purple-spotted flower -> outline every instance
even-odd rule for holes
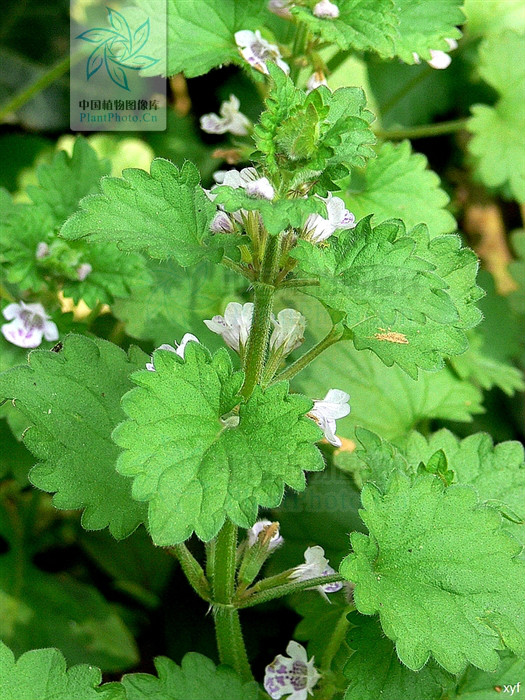
[[[339,9],[337,5],[329,0],[320,0],[314,7],[313,12],[314,16],[321,19],[335,19],[339,17]]]
[[[314,406],[308,415],[316,421],[323,431],[326,439],[329,443],[337,447],[341,447],[342,443],[335,433],[336,429],[336,419],[342,418],[348,415],[350,412],[349,400],[351,396],[342,390],[330,389],[323,400],[314,400]]]
[[[189,342],[200,342],[193,334],[187,333],[183,337],[180,344],[175,344],[175,347],[169,344],[163,344],[159,346],[156,350],[164,350],[175,353],[180,357],[184,359],[185,351],[186,347]],[[146,369],[150,371],[155,371],[153,357],[152,355],[151,362],[146,363]]]
[[[264,519],[256,522],[252,527],[247,530],[248,547],[253,547],[259,539],[261,533],[266,533],[273,524],[271,521]],[[277,526],[277,530],[273,533],[268,542],[267,549],[268,553],[272,552],[284,543],[284,539],[280,534]],[[274,524],[278,526],[278,522]]]
[[[340,197],[335,197],[329,192],[329,196],[324,200],[326,204],[328,219],[318,214],[310,214],[307,219],[303,228],[305,238],[313,243],[318,243],[325,240],[333,234],[336,230],[343,229],[351,229],[356,226],[355,217],[345,206],[344,202]]]
[[[214,134],[221,134],[229,132],[238,136],[244,136],[249,134],[251,127],[251,122],[240,110],[240,102],[238,98],[232,94],[228,101],[224,101],[219,108],[220,116],[214,113],[204,114],[200,120],[200,124],[203,131]]]
[[[2,335],[11,343],[22,348],[37,348],[41,343],[43,338],[48,341],[57,341],[59,336],[56,324],[50,320],[43,306],[39,303],[33,303],[27,304],[21,300],[20,303],[11,303],[3,309],[3,315],[8,322],[1,326]]]
[[[304,552],[305,563],[295,567],[290,575],[290,579],[294,580],[303,581],[323,576],[328,576],[337,572],[330,566],[328,560],[326,559],[324,550],[321,546],[317,545],[312,547],[308,547]],[[320,585],[315,587],[326,599],[326,594],[330,593],[334,593],[342,589],[343,585],[341,582],[334,582],[324,585]]]
[[[265,74],[269,73],[266,63],[269,60],[275,63],[288,75],[290,68],[287,63],[283,61],[278,46],[269,42],[261,36],[260,31],[241,30],[235,33],[235,40],[242,56],[253,68]]]
[[[204,322],[211,331],[221,336],[227,345],[242,356],[247,342],[252,322],[254,304],[249,302],[243,305],[236,302],[230,302],[227,306],[223,316],[217,315],[209,320],[204,320]]]
[[[288,643],[286,650],[288,657],[280,654],[265,668],[264,688],[272,700],[278,700],[284,696],[288,696],[286,700],[305,700],[321,677],[314,665],[315,658],[308,659],[305,648],[293,640]]]
[[[451,63],[452,59],[449,53],[439,50],[430,50],[431,59],[427,61],[428,65],[435,69],[440,70],[446,69]],[[451,51],[457,49],[458,45],[457,40],[450,38],[445,39]],[[416,64],[420,64],[421,60],[418,53],[413,52],[413,57]]]

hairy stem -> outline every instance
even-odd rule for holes
[[[209,583],[200,564],[198,563],[184,543],[172,546],[171,551],[179,561],[182,569],[188,581],[192,587],[200,597],[209,602],[211,599],[211,592]]]
[[[455,132],[465,128],[470,118],[463,118],[455,120],[443,122],[436,124],[389,130],[383,130],[379,129],[374,132],[379,139],[388,140],[396,140],[426,138],[437,136]]]
[[[247,590],[243,596],[235,601],[236,608],[240,609],[250,607],[297,592],[310,589],[320,585],[324,585],[336,582],[341,582],[345,580],[340,574],[336,573],[328,576],[323,576],[317,577],[303,581],[303,580],[290,581],[266,588],[257,592],[250,592],[256,590],[257,585],[252,588]],[[258,582],[263,584],[264,581]]]
[[[281,235],[268,237],[263,258],[259,280],[254,283],[254,308],[253,319],[247,346],[244,365],[245,373],[245,380],[242,391],[244,396],[249,397],[253,391],[254,387],[262,381],[267,345],[271,322],[271,314],[275,289],[274,282],[278,270],[281,248],[282,233]]]
[[[385,115],[390,111],[415,87],[430,75],[433,69],[428,65],[423,69],[417,73],[397,92],[392,95],[385,103],[380,110],[383,117]]]
[[[306,367],[327,348],[340,340],[343,334],[343,328],[339,325],[335,325],[327,335],[307,352],[288,367],[275,378],[274,382],[286,380],[289,380]]]
[[[221,263],[226,267],[240,274],[251,282],[255,279],[248,269],[244,268],[243,266],[227,257],[222,257]]]
[[[254,680],[250,667],[244,643],[238,612],[234,605],[237,538],[237,526],[227,520],[216,537],[214,557],[213,594],[213,610],[218,651],[221,662],[234,668],[245,681]]]
[[[8,114],[14,113],[34,97],[62,76],[69,70],[71,62],[69,54],[30,85],[17,94],[2,107],[0,107],[0,124]]]

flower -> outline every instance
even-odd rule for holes
[[[210,225],[210,230],[215,233],[232,233],[234,229],[233,223],[230,217],[223,211],[219,210],[215,215]]]
[[[291,308],[281,310],[278,314],[276,319],[273,315],[271,321],[274,326],[274,329],[270,338],[270,351],[276,350],[280,350],[281,357],[287,355],[300,346],[304,339],[304,332],[306,325],[306,319],[301,313]]]
[[[1,325],[1,331],[5,338],[13,344],[23,348],[36,348],[41,344],[43,336],[47,341],[58,341],[59,334],[56,324],[50,320],[43,306],[39,303],[33,303],[27,304],[22,301],[18,303],[11,303],[3,309],[3,315],[10,323]]]
[[[445,69],[451,64],[451,56],[446,52],[439,50],[430,50],[431,59],[427,61],[428,65],[435,69],[442,70],[440,69]],[[457,49],[458,46],[457,41],[451,38],[447,38],[445,39],[451,51]],[[419,55],[413,51],[413,57],[416,64],[420,64],[421,62]]]
[[[92,272],[92,266],[88,263],[82,263],[77,269],[76,271],[77,275],[77,279],[80,281],[84,281],[88,275]]]
[[[214,316],[211,320],[203,320],[207,327],[213,332],[221,335],[225,343],[231,348],[241,355],[247,342],[252,321],[253,311],[253,303],[248,302],[243,305],[236,302],[230,302],[225,309],[224,316],[218,315]]]
[[[175,353],[180,357],[184,359],[186,345],[190,342],[200,342],[193,334],[187,333],[183,337],[180,344],[175,347],[171,345],[167,344],[163,344],[159,346],[156,350],[164,350]],[[152,361],[145,364],[148,371],[155,371],[153,359],[153,354],[151,357]]]
[[[243,136],[249,133],[251,125],[251,121],[239,110],[240,102],[238,98],[232,94],[228,101],[224,101],[221,105],[220,110],[220,116],[214,113],[210,113],[202,116],[200,120],[200,124],[203,131],[214,134],[221,134],[229,132],[238,136]]]
[[[259,30],[255,32],[248,30],[242,30],[235,33],[235,40],[242,56],[253,68],[265,74],[269,73],[266,63],[269,59],[274,62],[287,74],[289,73],[289,66],[283,61],[278,47],[263,38]]]
[[[48,256],[50,251],[49,250],[49,245],[45,242],[39,242],[35,253],[35,257],[38,261]]]
[[[256,180],[252,181],[246,183],[245,188],[246,193],[250,196],[270,200],[274,199],[275,193],[274,188],[266,177],[263,177]]]
[[[287,700],[305,700],[318,681],[320,676],[314,665],[315,658],[313,656],[309,661],[304,647],[295,641],[290,641],[286,649],[287,657],[279,654],[265,669],[264,688],[273,700],[277,700],[284,695],[288,695]]]
[[[293,16],[289,8],[293,5],[291,0],[269,0],[268,5],[268,10],[273,13],[283,18],[292,20]]]
[[[350,211],[346,209],[344,201],[340,197],[335,197],[329,192],[329,196],[325,199],[328,217],[327,219],[318,214],[310,214],[307,219],[304,226],[304,237],[313,243],[318,243],[328,238],[338,229],[351,229],[355,227],[355,217]]]
[[[252,527],[247,530],[248,545],[251,547],[255,545],[257,541],[259,541],[261,533],[265,533],[262,538],[263,540],[269,528],[273,523],[268,520],[264,519],[256,522]],[[267,545],[267,550],[269,554],[284,543],[284,538],[280,535],[278,527],[277,528],[273,535],[271,536]],[[274,524],[278,526],[278,523]]]
[[[329,564],[325,556],[324,548],[317,545],[312,547],[308,547],[304,552],[305,563],[295,567],[290,575],[291,580],[306,581],[313,578],[332,575],[336,572]],[[326,593],[334,593],[340,590],[343,586],[341,582],[334,582],[315,587],[326,597]]]
[[[325,19],[335,19],[339,17],[339,9],[337,5],[333,3],[328,0],[320,0],[315,6],[313,10],[313,14],[318,18]]]
[[[328,86],[326,79],[323,72],[319,70],[313,73],[308,80],[306,88],[306,92],[309,93],[314,90],[321,86]]]
[[[308,415],[314,419],[322,429],[326,440],[331,444],[337,447],[342,445],[341,440],[335,435],[336,425],[336,419],[342,418],[346,416],[350,413],[350,407],[348,403],[350,396],[346,392],[335,389],[330,389],[323,400],[314,400],[314,406]]]

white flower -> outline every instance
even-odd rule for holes
[[[77,275],[77,279],[80,281],[84,281],[88,275],[92,272],[92,266],[88,263],[83,263],[76,269]]]
[[[39,242],[36,249],[35,258],[38,260],[42,259],[48,256],[49,254],[49,245],[45,242]]]
[[[268,5],[268,10],[273,13],[283,18],[292,20],[293,16],[289,8],[293,5],[291,0],[269,0]]]
[[[322,71],[315,71],[308,80],[306,88],[306,92],[309,93],[319,87],[324,86],[328,86],[326,79]]]
[[[435,69],[441,70],[447,68],[451,63],[452,57],[447,53],[440,50],[430,50],[431,59],[427,61],[428,65]],[[447,38],[445,39],[451,51],[457,49],[458,46],[457,41],[451,38]],[[413,57],[416,64],[420,64],[421,60],[417,53],[413,52]]]
[[[264,532],[273,524],[271,521],[263,519],[264,520],[257,521],[252,527],[247,530],[248,545],[251,547],[258,541],[260,533]],[[268,553],[273,551],[284,543],[284,539],[279,532],[278,528],[275,533],[271,537],[268,543]]]
[[[331,444],[337,447],[342,445],[341,440],[335,435],[336,427],[336,419],[342,418],[346,416],[350,413],[350,407],[348,403],[350,396],[346,392],[335,389],[330,389],[323,400],[314,400],[314,406],[308,415],[314,419],[323,430],[326,440]]]
[[[256,169],[252,167],[244,168],[240,171],[233,169],[226,171],[220,170],[215,172],[213,175],[217,185],[229,186],[235,189],[243,188],[249,196],[272,200],[275,195],[274,188],[266,177],[259,177]],[[233,217],[237,222],[242,223],[242,215],[246,212],[242,209],[233,213]],[[216,196],[212,190],[207,196],[213,201]]]
[[[274,188],[266,177],[263,177],[256,180],[246,183],[245,188],[246,193],[250,196],[271,200],[274,198],[275,194]]]
[[[240,102],[236,96],[230,95],[229,100],[222,103],[220,109],[220,116],[214,113],[210,113],[202,116],[200,120],[200,124],[203,131],[214,134],[222,134],[228,132],[238,136],[243,136],[249,133],[251,125],[251,121],[239,110]]]
[[[43,306],[39,303],[26,304],[22,300],[19,304],[11,303],[3,309],[3,315],[10,323],[2,324],[1,331],[5,338],[13,344],[23,348],[36,348],[41,344],[43,336],[47,341],[57,341],[59,336],[56,324],[50,320]]]
[[[339,17],[339,9],[337,5],[333,3],[328,0],[320,0],[315,6],[313,10],[313,14],[317,17],[323,19],[335,19]]]
[[[245,188],[248,183],[257,181],[259,179],[256,169],[252,167],[244,168],[240,171],[233,169],[225,171],[221,170],[214,172],[213,176],[217,184],[222,185],[229,186],[235,189],[241,188]],[[213,189],[211,193],[213,196]]]
[[[168,344],[163,344],[159,346],[156,350],[164,350],[175,353],[180,357],[184,359],[186,345],[190,342],[200,342],[193,334],[187,333],[183,337],[180,344],[179,344],[174,347]],[[155,371],[153,360],[153,354],[150,362],[146,363],[146,369],[150,371]]]
[[[275,62],[287,75],[289,72],[289,66],[283,61],[278,47],[263,38],[259,30],[255,32],[248,30],[242,30],[235,33],[235,40],[242,56],[253,68],[265,74],[268,74],[268,69],[265,63],[269,60]]]
[[[215,233],[232,233],[234,229],[233,223],[230,217],[223,211],[218,210],[210,224],[210,230]]]
[[[242,353],[247,342],[251,326],[253,313],[253,303],[246,303],[242,305],[236,302],[230,302],[225,309],[224,316],[218,315],[214,316],[211,320],[203,320],[207,327],[213,332],[221,335],[225,343],[231,348],[237,352]]]
[[[289,696],[286,700],[306,700],[319,679],[320,675],[314,665],[315,658],[308,659],[306,651],[303,646],[294,641],[290,641],[286,649],[287,657],[279,654],[270,665],[266,666],[264,680],[264,688],[272,700],[278,700],[285,695]]]
[[[277,316],[271,319],[274,329],[270,338],[270,350],[280,350],[281,357],[287,355],[300,346],[304,339],[304,332],[306,325],[306,319],[301,313],[291,308],[287,308],[280,311]]]
[[[332,575],[336,572],[329,564],[325,556],[324,548],[317,545],[312,547],[308,547],[304,552],[305,563],[296,567],[290,575],[291,580],[306,581],[313,578]],[[333,593],[339,591],[343,586],[341,582],[335,582],[315,587],[326,597],[326,593]]]
[[[325,199],[328,217],[327,219],[318,214],[310,214],[307,219],[304,226],[305,238],[314,243],[318,243],[328,238],[338,229],[352,229],[356,226],[355,217],[350,211],[346,209],[344,201],[341,198],[332,196],[329,192],[329,196]]]

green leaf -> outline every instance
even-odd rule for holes
[[[0,641],[0,695],[3,700],[71,700],[125,700],[125,691],[119,683],[109,683],[101,686],[102,674],[98,668],[83,664],[67,669],[64,657],[58,649],[38,649],[25,653],[15,663],[15,657],[8,647]]]
[[[215,536],[227,517],[242,527],[250,527],[256,519],[258,506],[275,507],[281,502],[285,483],[298,491],[305,488],[304,470],[319,471],[325,466],[315,444],[321,434],[315,423],[304,415],[312,408],[312,401],[300,395],[289,395],[287,382],[278,383],[264,391],[259,388],[240,408],[238,415],[226,416],[242,401],[238,394],[244,375],[233,370],[227,351],[222,349],[213,356],[200,344],[189,343],[183,361],[175,354],[160,350],[155,353],[155,372],[142,371],[135,374],[132,380],[139,386],[123,398],[123,407],[130,419],[114,430],[113,439],[126,450],[120,455],[117,468],[121,474],[134,477],[133,497],[141,501],[149,501],[149,529],[155,544],[167,546],[184,541],[195,531],[201,539],[208,540]]]
[[[15,367],[0,376],[0,397],[15,398],[16,405],[34,425],[25,435],[24,442],[40,461],[30,472],[30,481],[40,489],[56,494],[52,502],[59,509],[83,509],[82,524],[86,529],[101,529],[107,526],[116,539],[127,537],[145,518],[145,507],[131,499],[131,481],[119,475],[114,469],[119,451],[110,438],[111,432],[125,417],[120,405],[120,399],[132,386],[129,376],[136,368],[146,365],[147,356],[135,347],[128,355],[115,345],[103,340],[71,335],[64,340],[64,348],[59,352],[36,350],[29,355],[29,365]]]
[[[394,0],[399,19],[398,34],[395,40],[395,54],[405,62],[410,64],[414,63],[413,52],[417,53],[423,60],[431,59],[430,50],[437,50],[450,51],[445,38],[458,39],[462,36],[457,26],[463,24],[465,18],[462,10],[463,0]]]
[[[398,18],[396,9],[392,0],[339,0],[337,4],[339,11],[339,17],[335,19],[321,19],[314,16],[310,8],[296,7],[292,9],[293,14],[306,23],[310,30],[325,41],[336,44],[342,49],[353,49],[357,51],[373,51],[384,57],[389,57],[393,55],[397,31]]]
[[[135,0],[135,4],[144,11],[144,19],[151,18],[151,33],[148,45],[148,53],[159,61],[155,68],[149,70],[147,74],[159,74],[171,76],[182,71],[188,77],[194,77],[208,72],[212,69],[231,62],[243,64],[234,36],[237,31],[261,29],[262,21],[260,15],[266,8],[266,2],[262,0],[229,0],[225,2],[218,0],[167,0],[167,41],[168,53],[167,64],[165,54],[166,18],[153,0]]]
[[[398,367],[387,367],[369,350],[356,351],[350,342],[342,341],[325,351],[293,380],[293,388],[311,397],[323,398],[329,388],[338,388],[350,394],[351,414],[337,423],[337,435],[352,439],[356,425],[372,430],[389,439],[401,437],[421,422],[431,419],[462,421],[472,421],[472,415],[483,412],[481,392],[469,382],[462,381],[447,367],[435,373],[422,373],[416,382]],[[306,336],[310,344],[319,340],[331,327],[328,316],[319,303],[312,297],[303,296],[292,299],[291,295],[286,295],[282,305],[292,305],[303,313],[307,319]]]
[[[151,340],[158,346],[164,343],[173,344],[174,339],[178,343],[185,333],[190,332],[194,334],[208,347],[215,349],[223,346],[222,339],[206,327],[203,320],[223,313],[226,302],[239,301],[237,293],[239,278],[235,273],[222,266],[203,261],[190,269],[182,268],[172,260],[166,261],[151,261],[148,268],[153,280],[152,284],[134,287],[130,297],[116,300],[112,307],[112,313],[118,318],[126,323],[126,331],[128,335],[145,340]]]
[[[0,556],[0,636],[18,655],[36,646],[50,644],[63,650],[69,663],[93,663],[108,671],[118,671],[134,665],[138,659],[136,646],[132,636],[115,610],[93,586],[77,581],[65,572],[50,574],[37,568],[33,562],[36,553],[44,561],[47,557],[46,549],[49,545],[49,529],[44,536],[34,526],[35,511],[30,492],[17,498],[13,497],[0,503],[0,534],[7,547]]]
[[[483,336],[473,330],[469,335],[469,349],[462,355],[450,359],[450,364],[461,379],[468,379],[482,388],[488,390],[496,386],[510,396],[525,388],[525,384],[522,372],[514,366],[500,361],[483,352],[482,348],[485,343]]]
[[[508,29],[497,36],[492,36],[484,41],[480,48],[480,76],[498,92],[500,98],[494,107],[478,104],[472,107],[472,117],[469,122],[468,128],[474,136],[469,142],[469,150],[475,157],[477,172],[483,183],[489,187],[509,186],[513,197],[520,203],[525,203],[525,163],[521,155],[525,148],[525,115],[522,108],[525,98],[525,69],[522,61],[516,61],[516,56],[522,55],[525,48],[525,36],[521,36]]]
[[[308,293],[317,297],[329,308],[344,315],[344,323],[357,349],[370,348],[388,367],[396,363],[412,377],[417,378],[418,367],[429,370],[443,367],[443,357],[462,353],[468,348],[465,330],[479,323],[482,316],[473,303],[482,296],[482,290],[474,284],[478,263],[473,251],[461,247],[460,238],[452,235],[430,239],[425,225],[418,226],[406,234],[404,224],[398,220],[390,220],[372,229],[368,216],[353,230],[342,231],[329,239],[329,244],[325,249],[300,239],[293,255],[298,259],[302,273],[308,277],[317,276],[321,286],[309,288]]]
[[[216,666],[211,660],[201,654],[190,652],[185,655],[180,666],[166,657],[158,657],[155,662],[158,677],[141,673],[126,675],[121,680],[126,692],[126,700],[204,700],[250,700],[258,700],[258,685],[254,682],[244,683],[232,668],[225,666]]]
[[[27,193],[34,203],[49,211],[57,225],[62,224],[66,218],[76,211],[80,199],[85,196],[97,192],[99,182],[102,177],[110,173],[110,163],[106,160],[99,160],[96,152],[84,138],[76,138],[71,157],[64,151],[59,151],[49,164],[44,163],[38,166],[36,170],[38,186],[31,185],[27,186]]]
[[[125,252],[145,250],[151,257],[160,259],[172,257],[181,265],[188,266],[207,256],[214,244],[214,238],[208,229],[217,208],[207,197],[199,183],[199,173],[193,164],[187,161],[180,170],[167,160],[156,158],[151,165],[151,175],[140,169],[124,169],[122,178],[105,177],[100,184],[103,193],[86,197],[81,203],[82,209],[65,222],[60,234],[68,240],[87,239],[94,242],[116,241],[119,248]]]
[[[328,88],[322,87],[306,95],[302,90],[297,89],[291,79],[278,67],[268,64],[271,82],[268,98],[265,103],[266,108],[254,130],[254,137],[258,150],[254,156],[275,181],[282,177],[287,189],[301,193],[305,191],[316,192],[323,195],[336,188],[332,180],[345,176],[350,168],[364,165],[367,159],[376,155],[371,146],[375,141],[375,137],[369,126],[374,117],[366,107],[366,101],[363,89],[343,87],[332,93]]]
[[[500,664],[494,673],[485,672],[473,667],[469,667],[459,681],[456,692],[449,695],[450,700],[500,700],[502,696],[502,689],[505,693],[502,697],[519,695],[523,689],[523,680],[525,673],[525,661],[507,652],[502,652]],[[510,690],[504,691],[507,686]]]
[[[344,696],[344,700],[376,700],[381,697],[387,700],[399,697],[405,700],[440,700],[445,689],[450,690],[454,685],[454,678],[442,670],[435,662],[431,661],[418,672],[414,672],[401,663],[397,657],[394,644],[382,631],[379,621],[376,617],[365,617],[354,611],[348,617],[351,628],[346,635],[346,642],[353,651],[344,668],[344,672],[350,683]]]
[[[446,488],[438,477],[423,473],[411,479],[398,470],[392,474],[384,494],[372,484],[365,485],[362,492],[363,511],[361,515],[370,532],[369,537],[357,532],[350,537],[353,551],[341,564],[341,573],[355,584],[354,599],[359,612],[369,615],[379,613],[382,627],[386,635],[395,642],[399,659],[412,670],[420,670],[432,655],[438,663],[451,673],[461,672],[469,662],[484,670],[494,670],[499,662],[497,651],[506,646],[517,653],[525,651],[525,610],[523,605],[525,577],[525,566],[517,557],[522,549],[518,542],[501,529],[501,517],[495,509],[479,503],[474,489],[468,486],[454,485]]]
[[[399,216],[409,229],[420,223],[426,223],[431,237],[453,232],[456,228],[456,220],[446,208],[450,198],[441,187],[439,177],[432,171],[428,169],[428,160],[423,154],[413,153],[409,140],[398,144],[386,142],[379,147],[377,158],[369,161],[363,171],[354,171],[345,198],[347,206],[355,215],[357,220],[373,213],[372,223],[376,225],[387,219]]]
[[[485,433],[477,433],[468,437],[461,441],[448,430],[441,430],[427,438],[417,433],[413,433],[408,437],[404,450],[409,464],[414,469],[419,461],[427,461],[436,450],[443,450],[447,456],[449,468],[455,472],[457,481],[474,487],[481,501],[486,502],[498,508],[504,513],[514,513],[523,524],[518,524],[505,518],[503,522],[503,527],[525,544],[525,476],[525,462],[523,445],[517,441],[506,441],[495,446],[491,437]]]
[[[50,279],[60,287],[66,297],[72,297],[76,304],[81,298],[92,308],[98,303],[111,303],[114,296],[126,296],[135,285],[149,281],[142,255],[123,255],[112,242],[94,245],[83,241],[68,243],[58,238],[56,230],[77,207],[80,199],[96,190],[101,176],[107,171],[105,162],[99,161],[95,152],[83,138],[75,142],[72,158],[61,150],[50,163],[37,167],[39,186],[32,185],[28,187],[28,192],[36,204],[14,204],[7,193],[3,194],[2,203],[6,205],[6,215],[0,226],[0,242],[2,249],[0,260],[5,267],[7,280],[15,284],[22,290],[28,289],[37,292],[50,286]],[[79,280],[77,270],[81,264],[89,264],[92,270],[84,280]],[[45,243],[48,247],[48,255],[40,259],[35,258],[39,243]]]

